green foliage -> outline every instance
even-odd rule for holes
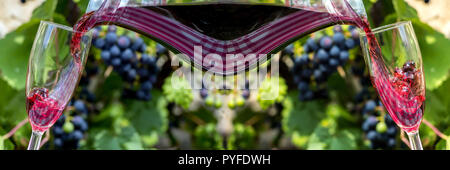
[[[155,98],[150,102],[146,102],[131,100],[125,101],[124,104],[120,103],[113,103],[106,108],[98,115],[94,119],[93,127],[89,129],[89,134],[93,134],[89,137],[86,148],[89,149],[97,149],[118,150],[122,149],[133,150],[150,149],[157,143],[159,135],[163,133],[167,130],[168,118],[168,112],[166,108],[167,102],[159,92],[153,91],[152,94]]]
[[[356,124],[353,117],[343,108],[339,105],[335,104],[328,104],[321,101],[301,102],[295,102],[297,94],[290,94],[283,104],[285,108],[282,113],[282,123],[284,131],[292,135],[292,142],[298,147],[302,149],[320,150],[327,149],[358,149],[358,144],[357,140],[361,138],[358,134],[362,133],[358,128],[354,128]],[[354,125],[349,127],[344,125],[349,123]]]
[[[280,102],[284,99],[287,92],[287,86],[284,79],[280,77],[268,77],[263,80],[263,81],[258,90],[258,92],[257,99],[262,109],[266,109],[270,106],[274,104],[276,102]]]
[[[234,125],[234,130],[232,134],[229,139],[228,144],[228,149],[254,149],[256,133],[252,126],[248,126],[238,123]]]
[[[160,92],[156,91],[153,91],[152,96],[158,97],[149,102],[145,102],[137,101],[128,102],[126,107],[127,113],[126,115],[139,133],[143,135],[152,135],[153,132],[162,133],[166,131],[168,127],[168,112],[166,107],[168,102],[162,97]]]
[[[197,149],[224,149],[223,146],[223,142],[222,144],[223,139],[217,131],[216,129],[216,125],[212,123],[209,123],[205,125],[201,125],[196,128],[194,134],[195,140],[195,144],[194,144]]]
[[[39,7],[34,10],[31,20],[21,26],[16,30],[8,34],[2,39],[0,39],[0,46],[3,48],[0,48],[0,74],[3,79],[7,81],[10,86],[21,91],[25,86],[26,74],[28,61],[28,57],[30,54],[30,52],[40,20],[50,20],[53,18],[57,0],[47,0]]]
[[[21,26],[16,30],[6,35],[6,37],[0,40],[0,46],[3,46],[0,49],[0,65],[1,75],[3,79],[7,81],[10,86],[18,90],[24,89],[25,85],[28,59],[35,35],[40,22],[38,19],[34,19],[29,22]]]
[[[34,10],[32,14],[32,19],[36,19],[47,20],[52,19],[55,13],[55,10],[58,3],[58,0],[46,0],[42,5]]]

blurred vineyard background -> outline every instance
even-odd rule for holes
[[[394,125],[377,98],[375,90],[371,85],[359,45],[356,28],[348,26],[337,26],[328,28],[301,39],[286,47],[274,60],[280,61],[280,87],[276,92],[272,89],[274,81],[269,75],[258,89],[245,88],[240,90],[232,88],[190,90],[173,88],[190,86],[187,80],[175,70],[191,68],[177,59],[167,49],[153,41],[121,28],[110,26],[97,27],[84,74],[69,106],[62,117],[44,136],[42,149],[251,149],[390,149],[403,150],[408,148],[404,134]],[[448,11],[430,12],[438,2],[449,8],[449,4],[442,1],[403,0],[364,0],[371,26],[376,27],[404,20],[412,21],[422,52],[427,91],[424,121],[420,129],[421,138],[425,149],[450,149],[450,114],[450,82],[449,78],[450,62],[450,36],[450,15]],[[31,132],[25,109],[25,82],[28,57],[38,25],[41,19],[72,26],[84,12],[89,0],[31,0],[25,1],[7,0],[19,8],[12,15],[31,15],[13,22],[0,18],[0,96],[0,149],[26,149]],[[280,96],[273,100],[260,100],[263,95],[273,95],[280,91]],[[250,79],[246,83],[249,87],[255,80]],[[178,78],[170,82],[172,74]],[[3,0],[3,7],[9,3]],[[179,62],[178,66],[170,65]]]

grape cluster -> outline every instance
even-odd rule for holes
[[[366,118],[362,125],[362,129],[366,135],[365,136],[370,142],[370,147],[373,149],[394,149],[397,143],[396,138],[398,130],[395,123],[388,114],[380,114],[377,107],[382,107],[381,102],[375,102],[375,100],[368,100],[365,104],[362,111],[365,118]]]
[[[147,47],[143,39],[139,37],[132,38],[128,35],[124,34],[119,36],[117,34],[117,28],[114,26],[108,26],[107,30],[103,38],[99,36],[102,35],[102,27],[96,27],[94,30],[94,36],[93,43],[94,47],[102,50],[100,55],[105,64],[113,67],[116,72],[127,82],[126,86],[123,92],[123,96],[126,98],[131,98],[148,101],[152,98],[150,91],[157,80],[157,74],[159,71],[157,65],[157,58],[149,55],[145,52]],[[168,51],[163,46],[159,45],[156,53],[164,53]]]
[[[294,82],[300,91],[299,99],[302,101],[307,101],[316,98],[325,98],[329,95],[326,89],[326,81],[330,75],[336,71],[339,66],[343,66],[349,59],[349,50],[359,46],[359,38],[358,31],[355,27],[351,26],[348,27],[347,32],[340,26],[333,26],[333,35],[324,34],[319,37],[310,37],[303,46],[303,54],[297,57],[293,57],[294,63],[292,70],[294,74]],[[281,52],[286,55],[293,54],[291,45]]]

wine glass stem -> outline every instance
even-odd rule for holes
[[[409,140],[410,142],[410,146],[412,150],[423,150],[422,144],[419,136],[419,132],[418,131],[416,132],[408,133]]]
[[[39,150],[41,140],[43,133],[41,132],[33,131],[30,139],[29,144],[27,149],[30,150]]]

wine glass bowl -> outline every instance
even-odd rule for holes
[[[80,50],[76,57],[71,56],[70,45],[72,35],[76,32],[70,27],[45,21],[41,21],[39,28],[36,35],[30,55],[28,66],[26,88],[27,108],[28,118],[32,127],[33,132],[28,149],[38,149],[40,138],[44,132],[53,125],[63,112],[72,95],[74,90],[77,85],[84,66],[89,49],[92,36],[91,32],[82,33],[84,34],[80,44]]]
[[[416,141],[413,148],[417,149],[421,149],[420,140],[418,136],[418,130],[423,116],[425,97],[425,83],[423,73],[422,57],[420,50],[414,31],[413,27],[410,21],[405,21],[392,24],[373,29],[373,33],[360,33],[361,44],[367,65],[369,67],[372,83],[377,90],[380,98],[387,111],[396,124],[410,136],[410,141]],[[417,145],[417,140],[420,142]]]

